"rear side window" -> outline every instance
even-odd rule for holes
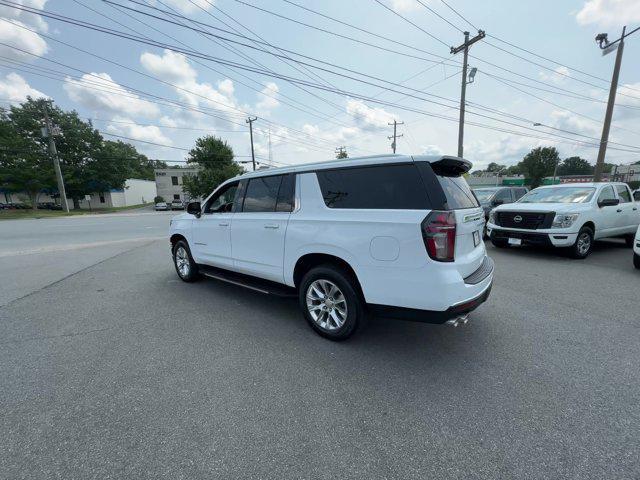
[[[282,180],[278,194],[277,200],[276,207],[275,211],[280,212],[291,212],[293,209],[294,200],[295,182],[295,174],[290,174],[284,176]]]
[[[461,209],[478,207],[479,206],[478,202],[464,178],[460,176],[448,176],[440,174],[434,170],[435,173],[443,190],[447,200],[448,209]]]
[[[619,197],[620,197],[620,202],[623,203],[631,202],[631,196],[628,189],[625,185],[616,185],[617,192]]]
[[[364,167],[317,171],[316,173],[326,206],[330,208],[355,209],[429,209],[430,205],[425,188],[415,164],[393,164]]]
[[[242,212],[271,212],[275,211],[279,189],[282,180],[282,176],[272,176],[253,178],[248,181]]]

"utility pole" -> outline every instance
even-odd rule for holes
[[[68,213],[69,209],[66,194],[63,177],[57,153],[57,149],[55,144],[54,135],[57,128],[52,125],[48,113],[48,104],[45,102],[44,107],[45,129],[43,129],[43,133],[48,139],[49,151],[52,157],[57,180],[58,190],[60,197],[61,205],[64,211]]]
[[[245,122],[249,124],[250,129],[251,151],[252,157],[252,161],[253,171],[257,170],[256,169],[256,166],[254,150],[253,135],[252,127],[252,123],[257,120],[257,117],[248,117],[247,121]]]
[[[458,140],[458,157],[463,157],[464,120],[465,116],[466,85],[473,82],[473,76],[469,80],[467,77],[468,59],[468,51],[470,46],[485,37],[485,33],[483,30],[479,30],[477,35],[470,39],[469,36],[471,34],[467,31],[464,32],[465,39],[464,43],[457,47],[451,47],[450,54],[456,54],[462,51],[464,52],[463,61],[463,65],[461,85],[460,114]],[[473,73],[475,74],[476,69]]]
[[[398,122],[394,119],[393,123],[388,123],[388,125],[393,125],[393,136],[388,136],[388,139],[393,140],[391,144],[392,150],[395,155],[396,152],[397,138],[403,137],[403,134],[397,135],[397,125],[402,125],[405,123],[403,122]]]
[[[594,173],[594,181],[601,181],[602,171],[603,169],[611,123],[618,83],[620,69],[624,47],[624,38],[640,30],[639,27],[626,34],[626,26],[623,28],[621,37],[613,42],[609,42],[607,33],[600,33],[595,38],[603,52],[601,53],[605,55],[617,48],[617,52],[605,116],[598,155]]]

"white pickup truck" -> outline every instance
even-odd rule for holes
[[[629,247],[633,246],[634,236],[640,222],[640,202],[635,201],[628,186],[624,183],[581,183],[540,187],[533,190],[514,203],[499,206],[491,211],[487,226],[487,232],[495,246],[501,248],[513,245],[534,244],[568,248],[574,258],[586,258],[591,251],[594,240],[609,237],[624,237]]]

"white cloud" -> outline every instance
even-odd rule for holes
[[[178,126],[178,122],[174,119],[167,116],[164,116],[160,118],[159,123],[164,126],[167,127],[176,127]]]
[[[218,81],[215,87],[207,82],[200,83],[197,79],[197,73],[192,67],[186,56],[165,49],[161,56],[147,52],[142,54],[140,60],[144,68],[156,77],[166,79],[176,86],[175,91],[182,101],[196,108],[208,107],[222,112],[228,118],[235,116],[244,116],[234,95],[234,84],[229,78]],[[210,122],[219,122],[213,117],[207,117],[202,113],[194,111],[186,113],[182,111],[179,115],[187,115],[194,120],[202,121],[206,118]]]
[[[419,5],[415,0],[391,0],[390,5],[393,10],[400,13],[407,12],[418,9]]]
[[[551,126],[583,135],[587,135],[596,137],[599,136],[600,131],[600,127],[595,123],[564,110],[558,110],[551,112],[552,124]],[[588,139],[584,139],[584,141],[589,141]],[[566,135],[560,132],[561,135]]]
[[[212,4],[214,4],[214,0],[189,0],[191,1],[183,0],[165,0],[164,3],[168,4],[185,14],[200,12],[203,11],[200,9],[209,10],[212,8]]]
[[[546,81],[550,81],[558,84],[564,82],[571,74],[568,68],[564,66],[560,66],[555,68],[553,73],[549,71],[540,71],[539,76],[542,80]]]
[[[197,76],[197,72],[190,65],[185,55],[168,50],[164,50],[163,55],[161,56],[146,52],[141,55],[140,62],[145,69],[164,80],[171,83],[180,83],[191,82],[195,80]]]
[[[584,3],[582,8],[576,15],[576,20],[580,25],[595,24],[604,27],[613,27],[632,24],[640,21],[640,2],[637,0],[590,0]]]
[[[421,145],[422,153],[424,155],[442,155],[443,151],[440,146],[432,144],[428,144],[430,145]]]
[[[49,29],[48,25],[40,15],[38,15],[7,6],[0,6],[0,17],[21,21],[22,24],[30,27],[40,32],[47,33]],[[22,6],[40,10],[44,9],[47,0],[14,0],[14,2]],[[2,22],[6,25],[9,23]]]
[[[19,75],[13,72],[6,75],[4,79],[0,78],[0,97],[10,100],[13,103],[19,103],[25,101],[28,95],[34,98],[46,97],[48,96],[32,87]]]
[[[63,86],[70,99],[92,110],[99,110],[108,111],[116,114],[135,115],[140,115],[148,117],[157,117],[160,113],[159,108],[154,104],[142,99],[137,95],[118,84],[106,73],[83,74],[81,81],[67,77]]]
[[[32,61],[36,58],[33,55],[43,56],[48,50],[48,46],[44,39],[37,33],[20,27],[26,25],[17,19],[10,22],[1,22],[2,26],[0,29],[0,42],[20,48],[21,50],[0,45],[0,55],[14,59],[24,61]],[[31,55],[20,50],[31,53]]]
[[[381,108],[375,107],[370,107],[360,100],[348,99],[346,107],[346,111],[363,130],[378,130],[388,128],[388,123],[393,121],[394,115]]]
[[[156,126],[150,125],[146,126],[133,124],[132,120],[126,117],[116,116],[111,120],[114,122],[107,125],[107,131],[114,134],[130,137],[139,140],[164,144],[171,145],[172,141],[162,133],[162,131]],[[117,122],[125,122],[123,123],[115,123]]]
[[[279,91],[279,88],[276,83],[272,82],[267,83],[258,96],[261,100],[256,104],[256,108],[259,114],[268,115],[269,111],[279,106],[280,103],[277,98],[277,95]]]
[[[633,84],[624,84],[618,87],[616,101],[616,103],[630,106],[634,108],[625,107],[617,105],[614,110],[614,117],[618,119],[637,119],[640,115],[640,82]]]

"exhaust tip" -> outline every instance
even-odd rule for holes
[[[468,314],[456,318],[454,319],[447,320],[445,323],[450,326],[454,327],[458,327],[460,325],[465,326],[463,325],[467,325],[468,321],[469,321]]]

